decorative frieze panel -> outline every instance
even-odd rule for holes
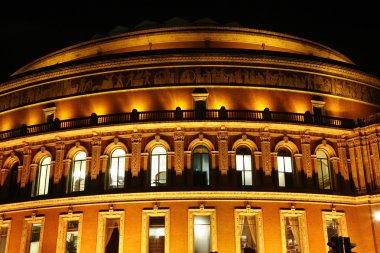
[[[113,89],[128,89],[136,87],[152,86],[157,85],[167,85],[171,86],[176,85],[202,84],[233,85],[243,85],[257,87],[263,87],[302,90],[327,94],[358,100],[379,105],[380,89],[360,83],[328,76],[306,73],[299,73],[292,71],[245,68],[241,67],[237,68],[213,67],[198,67],[194,68],[182,68],[139,70],[103,74],[63,80],[25,88],[16,92],[0,95],[0,111],[6,110],[28,104],[35,103],[49,99],[54,99],[62,97],[74,96],[105,91]]]
[[[218,149],[219,165],[219,169],[222,175],[227,175],[228,169],[228,135],[227,131],[220,131],[218,134]]]
[[[262,165],[264,173],[266,176],[270,176],[272,171],[271,157],[270,140],[271,139],[270,134],[269,132],[262,132],[260,136],[261,143],[262,159]]]
[[[341,176],[347,181],[349,180],[348,166],[347,161],[347,153],[346,148],[347,144],[345,140],[344,139],[340,139],[337,143],[338,147],[339,165],[340,171]]]
[[[31,148],[27,146],[24,147],[23,156],[22,174],[21,179],[21,188],[25,188],[25,187],[28,182],[30,176],[30,172],[31,154]]]
[[[182,175],[182,173],[184,169],[184,158],[185,160],[184,151],[184,139],[185,137],[184,132],[180,131],[176,131],[175,133],[174,131],[174,146],[175,144],[174,151],[174,170],[175,168],[176,175]]]
[[[141,156],[141,145],[142,135],[138,133],[134,133],[131,137],[132,145],[132,151],[131,168],[132,176],[138,176],[140,170]]]
[[[301,145],[303,162],[304,172],[307,177],[308,178],[312,178],[312,173],[311,154],[311,146],[310,148],[311,139],[309,135],[303,135],[301,138]]]

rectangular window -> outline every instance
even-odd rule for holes
[[[306,223],[306,218],[305,211],[292,209],[292,210],[280,210],[281,225],[282,243],[283,247],[282,253],[307,253],[309,248],[308,247],[308,241]]]
[[[23,232],[21,240],[21,245],[20,252],[23,253],[40,253],[42,248],[43,235],[44,221],[44,217],[39,217],[33,216],[30,218],[25,218],[24,223]]]
[[[56,253],[80,253],[80,248],[82,221],[82,213],[67,213],[69,214],[60,215],[59,221],[58,234]]]
[[[216,214],[215,209],[207,209],[202,208],[198,209],[189,209],[188,230],[188,251],[196,253],[211,252],[217,251],[216,225]]]
[[[329,252],[331,249],[327,244],[333,236],[339,236],[348,237],[346,223],[345,215],[343,212],[329,211],[326,211],[322,212],[323,223],[325,242],[326,248],[326,252]]]
[[[9,242],[10,225],[11,221],[10,220],[6,220],[0,219],[0,253],[5,253],[7,252],[8,240]]]
[[[124,211],[118,211],[111,209],[108,211],[99,212],[98,223],[97,252],[98,253],[123,253],[124,224]]]
[[[169,229],[170,213],[169,209],[154,209],[150,210],[143,210],[142,219],[142,253],[168,253],[170,244],[169,243]]]
[[[263,235],[262,214],[261,209],[251,209],[250,207],[243,209],[235,209],[235,228],[236,248],[236,252],[239,253],[251,252],[264,253]]]

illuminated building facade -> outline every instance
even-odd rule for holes
[[[47,55],[21,68],[0,87],[0,252],[79,252],[167,252],[269,253],[328,252],[327,240],[334,235],[349,237],[357,245],[356,252],[380,252],[380,223],[375,218],[380,209],[380,79],[361,71],[347,57],[321,44],[289,35],[240,27],[206,25],[201,22],[177,26],[172,20],[154,28],[140,29],[88,41]]]

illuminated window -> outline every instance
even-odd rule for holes
[[[168,253],[170,244],[169,241],[169,220],[170,222],[169,213],[169,209],[159,209],[157,210],[143,210],[142,225],[143,225],[142,232],[142,253],[154,252],[155,253]]]
[[[325,152],[319,150],[317,151],[316,152],[316,157],[317,161],[318,175],[319,188],[322,189],[332,189],[331,184],[331,179],[329,165],[329,161],[327,156]]]
[[[120,211],[108,210],[110,211],[101,212],[99,213],[98,224],[97,251],[97,253],[123,253],[124,224],[124,211]]]
[[[209,166],[210,168],[209,159],[209,151],[206,147],[202,146],[197,146],[193,151],[193,162],[192,160],[193,175],[194,185],[201,186],[209,185]]]
[[[24,219],[24,223],[23,234],[21,240],[21,247],[20,252],[23,253],[38,253],[42,252],[42,248],[44,221],[44,217],[37,217],[33,216],[33,217]]]
[[[152,149],[151,156],[151,174],[150,172],[151,179],[151,186],[159,186],[166,185],[167,169],[167,153],[164,147],[162,146],[157,146]]]
[[[116,149],[112,152],[111,157],[108,177],[109,183],[108,187],[111,189],[118,188],[124,188],[125,176],[125,167],[126,153],[123,149],[119,148],[117,149]]]
[[[86,153],[82,151],[80,151],[74,156],[73,163],[71,173],[72,173],[71,178],[71,186],[70,188],[71,192],[84,191],[85,186],[86,168]]]
[[[326,252],[329,252],[331,249],[327,244],[333,236],[339,236],[348,237],[346,223],[345,215],[343,212],[327,211],[323,211],[322,213],[323,225],[325,241],[326,248]]]
[[[8,244],[9,238],[11,221],[10,220],[6,220],[0,219],[0,253],[6,253],[7,251]]]
[[[82,220],[82,214],[78,214],[68,213],[70,214],[60,215],[59,220],[58,236],[57,243],[56,253],[80,253],[80,248]]]
[[[33,183],[33,187],[32,187],[34,195],[35,196],[45,195],[48,194],[49,187],[50,167],[51,161],[51,157],[44,157],[41,161],[36,173],[36,178]]]
[[[293,176],[292,159],[290,151],[286,149],[281,149],[278,151],[277,158],[278,174],[279,186],[282,187],[286,187],[284,186],[291,187],[293,184]]]
[[[188,237],[189,235],[188,241],[189,245],[188,246],[189,249],[188,252],[200,253],[207,252],[216,252],[217,248],[216,227],[216,216],[215,209],[190,209],[189,212]]]
[[[236,170],[240,172],[241,174],[241,184],[244,185],[252,185],[252,158],[250,150],[248,148],[242,147],[243,148],[238,148],[236,152]]]
[[[235,226],[236,248],[236,252],[239,253],[251,252],[264,253],[263,235],[262,214],[261,209],[252,209],[235,209]]]
[[[296,210],[280,210],[282,242],[283,248],[282,253],[305,253],[309,252],[307,232],[306,223],[306,216],[304,211]]]

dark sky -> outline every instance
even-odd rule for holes
[[[0,82],[5,81],[9,75],[24,65],[51,52],[88,40],[95,34],[106,34],[119,24],[131,28],[145,20],[152,20],[160,23],[174,17],[178,17],[192,21],[204,17],[208,17],[222,24],[235,21],[247,27],[284,33],[309,39],[326,45],[346,55],[359,66],[368,72],[380,76],[379,50],[380,40],[380,11],[366,2],[353,1],[352,5],[346,1],[318,1],[312,0],[299,2],[291,0],[285,1],[273,1],[263,0],[259,1],[245,0],[224,1],[204,0],[183,1],[179,0],[175,2],[139,0],[131,1],[83,1],[77,0],[76,2],[66,1],[50,1],[50,6],[36,1],[8,1],[8,8],[0,7],[0,57],[1,61],[0,70]]]

